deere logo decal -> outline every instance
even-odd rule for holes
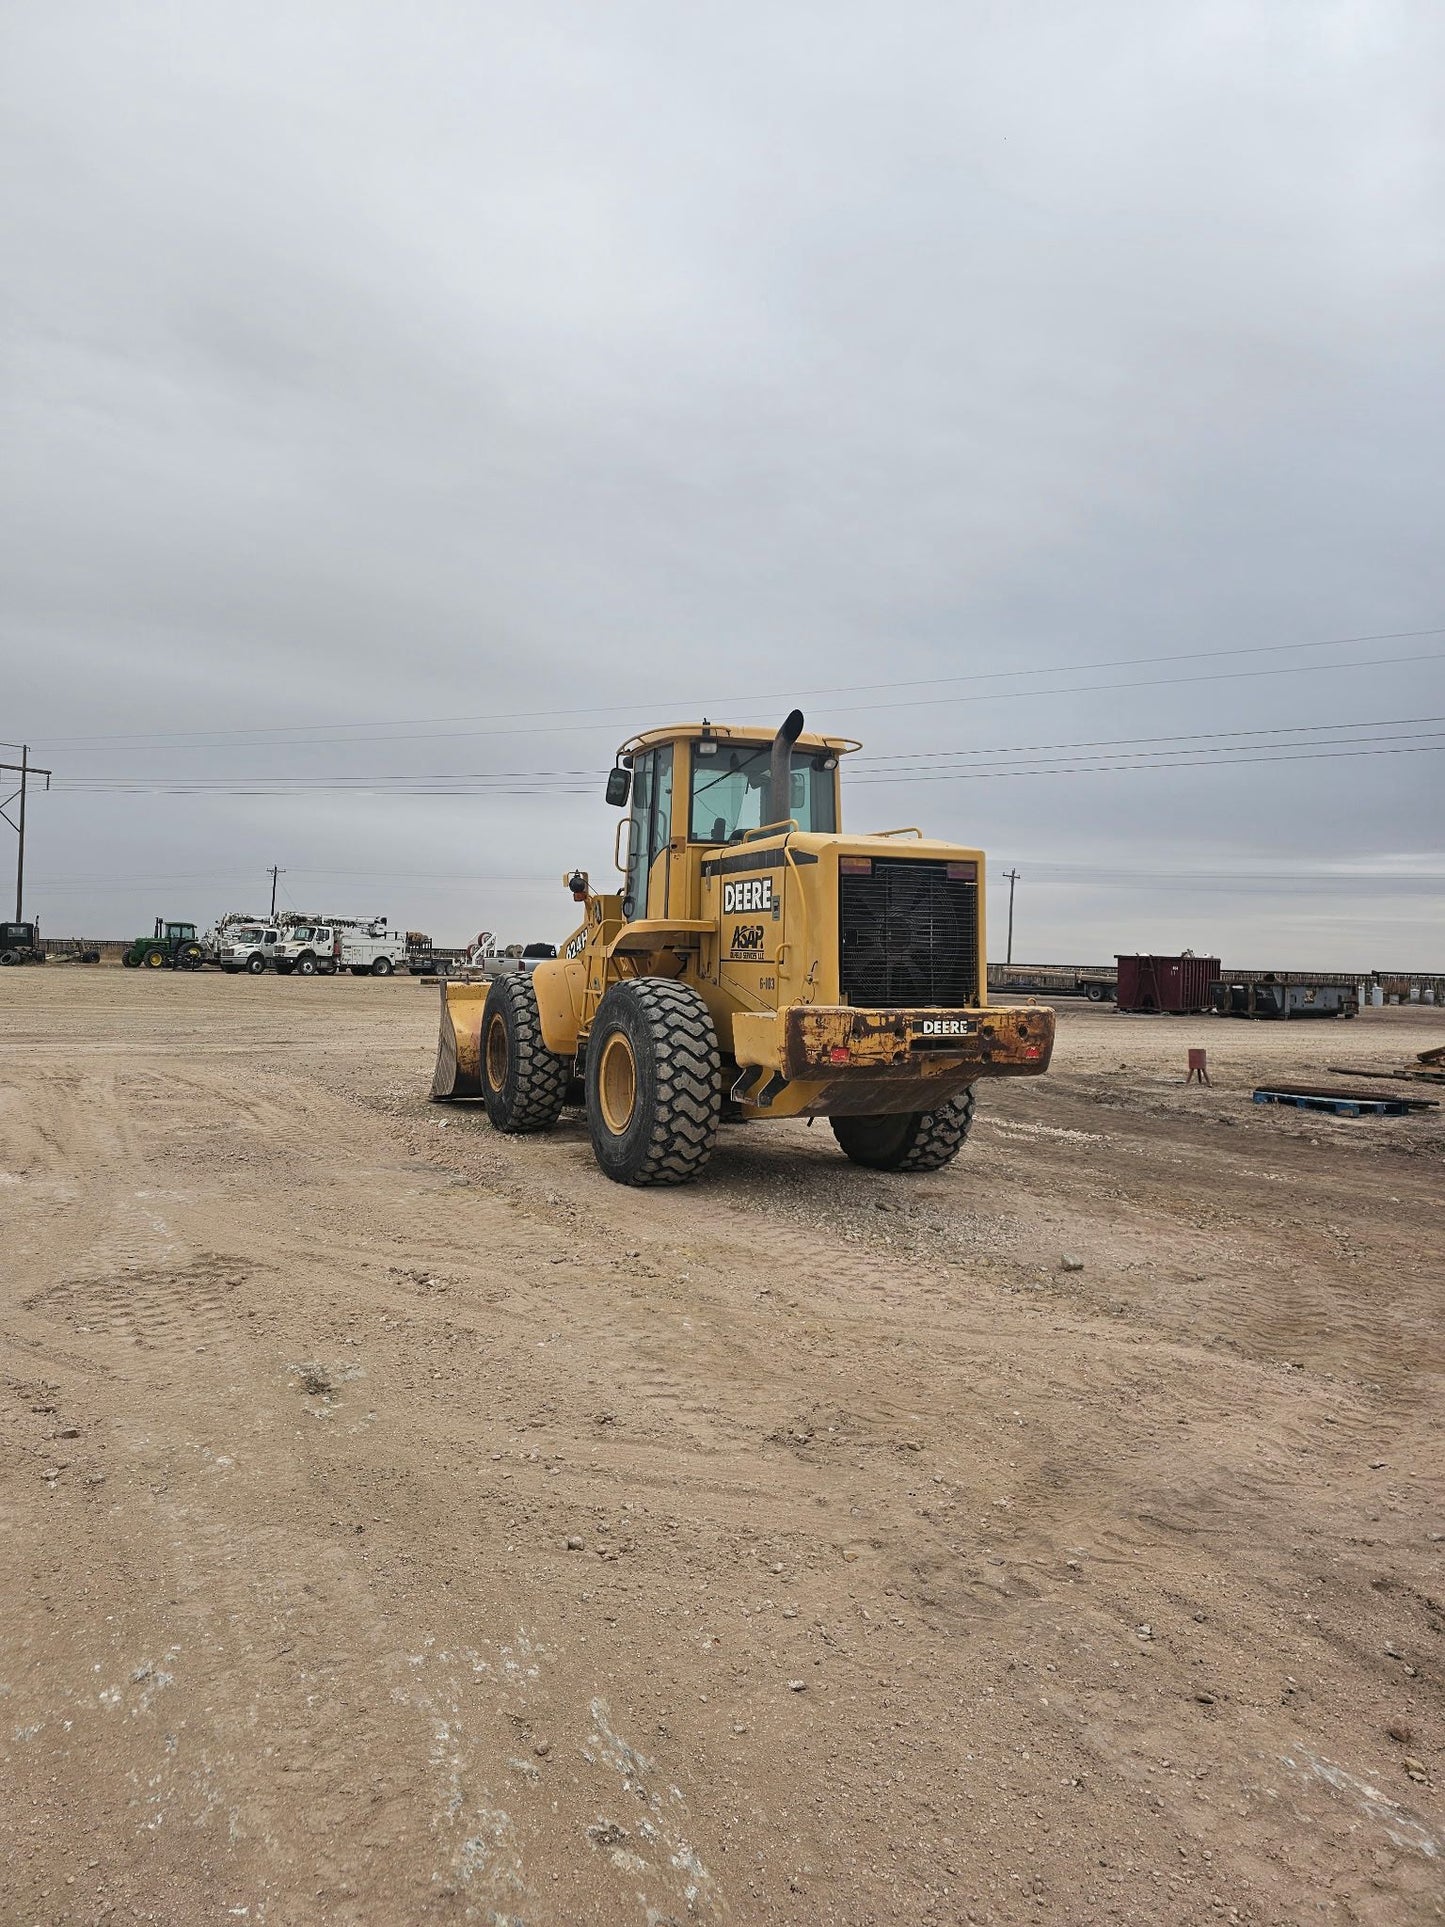
[[[919,1033],[926,1036],[951,1035],[969,1035],[973,1027],[968,1019],[948,1018],[946,1019],[924,1019],[916,1026]]]
[[[766,877],[724,883],[723,894],[723,914],[748,914],[771,911],[773,907],[772,877]]]

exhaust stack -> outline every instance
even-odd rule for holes
[[[804,727],[803,713],[795,708],[788,716],[776,734],[771,749],[767,823],[773,824],[787,823],[791,816],[790,792],[791,752]]]

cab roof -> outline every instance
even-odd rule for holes
[[[682,740],[693,741],[708,737],[753,748],[766,748],[772,744],[776,731],[765,726],[736,726],[713,723],[705,719],[700,722],[674,724],[642,732],[626,740],[617,751],[619,757],[634,755],[658,744]],[[854,739],[825,735],[804,730],[796,740],[796,749],[825,751],[840,756],[861,750],[862,744]]]

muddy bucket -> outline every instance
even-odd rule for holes
[[[480,1078],[480,1042],[483,1014],[490,983],[447,983],[441,984],[441,1009],[437,1059],[431,1093],[433,1099],[479,1098],[482,1094]]]

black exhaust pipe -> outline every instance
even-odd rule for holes
[[[791,818],[791,751],[804,727],[804,718],[801,710],[795,709],[788,716],[775,736],[771,750],[767,824],[785,824]]]

